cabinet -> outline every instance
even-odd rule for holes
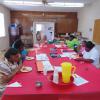
[[[60,34],[64,33],[77,32],[77,19],[75,18],[65,18],[63,19],[58,19],[56,25],[57,25],[56,28],[58,34],[59,34],[62,33]]]

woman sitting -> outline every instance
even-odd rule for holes
[[[80,58],[75,59],[78,61],[82,61],[90,63],[93,63],[97,68],[99,64],[99,57],[100,57],[99,53],[95,47],[95,45],[90,41],[89,41],[85,43],[85,49],[80,55],[79,53],[80,57]]]
[[[69,40],[65,40],[67,41],[65,42],[69,48],[75,49],[74,48],[74,46],[77,45],[78,46],[80,44],[76,37],[72,35],[70,35]]]
[[[24,45],[22,41],[20,40],[22,39],[19,39],[17,40],[13,43],[12,48],[14,48],[19,51],[20,55],[21,53],[22,60],[22,62],[25,58],[27,54],[28,53],[26,49],[24,49]]]
[[[42,40],[41,33],[40,31],[37,31],[36,36],[37,44],[38,42],[39,46]]]
[[[47,44],[47,39],[46,35],[44,35],[41,31],[37,31],[36,36],[36,42],[35,46],[37,47],[41,46],[40,47],[46,44]]]

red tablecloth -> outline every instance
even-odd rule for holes
[[[2,100],[90,100],[100,100],[100,70],[96,69],[92,64],[86,63],[76,62],[78,61],[67,59],[69,58],[51,58],[49,54],[50,52],[50,45],[47,46],[49,47],[42,48],[42,49],[38,51],[41,52],[47,53],[50,60],[51,64],[57,66],[61,64],[62,62],[67,61],[71,62],[73,64],[77,67],[76,72],[76,73],[84,78],[89,81],[88,83],[80,86],[71,85],[73,86],[63,88],[55,86],[51,83],[48,81],[47,77],[42,74],[43,73],[38,73],[36,69],[36,62],[35,60],[27,61],[24,62],[24,65],[29,66],[31,66],[33,68],[32,72],[26,73],[20,73],[15,76],[11,81],[10,83],[16,82],[16,81],[22,84],[22,87],[18,87],[14,88],[10,87],[6,89],[2,98]],[[44,85],[40,88],[37,88],[35,85],[36,80],[37,81],[41,81],[43,84]],[[29,56],[34,56],[35,58],[35,54],[34,51],[30,51],[29,54]],[[58,52],[60,52],[60,49],[58,49]]]

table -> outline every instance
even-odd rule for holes
[[[100,100],[100,70],[96,69],[93,65],[88,63],[84,63],[78,62],[74,60],[66,58],[51,58],[49,54],[51,46],[52,47],[54,46],[52,45],[48,45],[48,47],[40,48],[42,49],[38,51],[47,53],[48,56],[50,60],[51,64],[55,65],[56,66],[60,65],[62,62],[67,61],[71,62],[73,64],[77,67],[76,72],[76,73],[84,78],[89,81],[89,83],[79,86],[73,85],[70,87],[63,88],[54,86],[48,81],[47,76],[45,76],[42,74],[37,72],[36,67],[36,62],[35,60],[27,61],[24,62],[24,65],[31,66],[33,68],[32,72],[26,73],[20,73],[15,76],[11,81],[10,83],[12,83],[16,81],[22,84],[22,87],[14,88],[10,88],[12,87],[7,88],[3,95],[2,100],[89,100],[87,99],[94,100]],[[36,80],[37,81],[41,81],[43,84],[44,85],[40,88],[37,88],[35,85]],[[35,58],[35,53],[34,51],[30,51],[29,54],[29,56],[34,56]],[[59,54],[60,53],[60,49],[58,49]]]

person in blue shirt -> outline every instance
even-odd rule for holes
[[[14,48],[19,51],[19,52],[21,55],[22,60],[23,62],[27,54],[28,53],[26,49],[24,49],[24,45],[22,41],[20,40],[22,39],[18,39],[13,43],[12,48]]]

